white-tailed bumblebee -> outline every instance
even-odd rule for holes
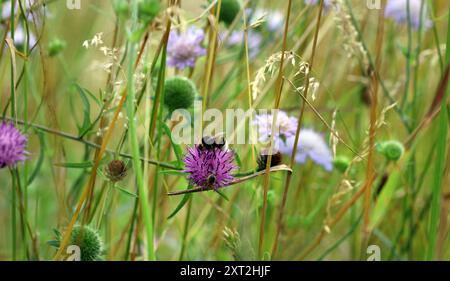
[[[223,150],[228,148],[227,147],[226,141],[223,135],[224,134],[219,134],[215,136],[205,136],[203,137],[200,145],[199,146],[200,150],[212,150],[216,148]]]

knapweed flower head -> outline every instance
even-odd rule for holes
[[[16,165],[18,162],[26,160],[27,151],[26,153],[25,148],[27,141],[27,136],[22,134],[16,129],[12,123],[1,122],[0,127],[0,168],[9,167]]]
[[[300,131],[295,159],[296,163],[305,164],[309,158],[310,159],[317,164],[323,167],[327,171],[331,171],[333,167],[332,161],[333,159],[331,151],[323,136],[312,129],[308,128],[301,128]],[[291,136],[284,141],[279,139],[279,149],[283,154],[291,155],[294,147],[295,140],[295,136]]]
[[[274,131],[274,139],[276,144],[278,138],[279,139],[285,140],[290,137],[295,135],[297,128],[298,120],[294,117],[289,117],[285,111],[279,110],[276,119]],[[257,127],[256,128],[258,133],[258,140],[261,142],[266,142],[270,139],[272,132],[272,125],[275,114],[271,113],[269,114],[264,114],[256,115],[253,121],[253,125]]]
[[[178,68],[179,69],[183,69],[187,67],[194,67],[197,58],[206,54],[206,49],[201,46],[201,42],[202,42],[204,38],[204,31],[195,27],[190,27],[186,32],[180,33],[176,31],[171,31],[169,37],[167,49],[167,56],[168,54],[167,62],[169,66]]]
[[[122,180],[127,174],[127,167],[125,163],[121,160],[113,160],[106,166],[105,171],[105,173],[108,179],[112,182],[117,182]]]
[[[262,34],[258,32],[251,29],[248,33],[248,41],[249,57],[252,58],[256,57],[260,51],[261,44],[263,40]],[[230,47],[243,46],[244,46],[244,31],[240,30],[236,30],[231,33],[227,41],[226,42],[226,46]]]
[[[432,22],[428,19],[427,14],[427,7],[426,3],[423,3],[423,11],[422,8],[422,2],[421,0],[388,0],[385,9],[385,17],[394,19],[398,24],[406,24],[410,23],[413,29],[418,30],[421,23],[425,31],[432,26]],[[408,1],[409,1],[409,22],[408,19]]]
[[[232,182],[234,178],[232,174],[238,167],[234,164],[234,152],[228,149],[215,147],[207,149],[201,145],[195,145],[193,148],[189,147],[188,152],[184,159],[185,167],[184,172],[188,173],[188,179],[190,184],[207,189],[217,189],[226,186]]]

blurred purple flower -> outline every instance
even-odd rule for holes
[[[17,26],[14,32],[14,45],[17,47],[23,46],[26,42],[26,36],[27,36],[26,32],[23,28],[21,25]],[[32,47],[37,43],[35,35],[31,32],[30,31],[28,41],[29,39],[29,46]],[[12,36],[11,35],[11,32],[8,32],[8,37]]]
[[[304,0],[304,3],[307,5],[316,5],[320,4],[320,0]],[[331,6],[331,0],[324,0],[324,7],[325,9],[329,9]]]
[[[408,1],[409,1],[409,21],[414,29],[418,30],[420,25],[422,0],[419,0],[388,0],[387,4],[385,8],[385,17],[394,19],[398,24],[408,24]],[[422,14],[422,25],[424,28],[426,30],[432,26],[432,21],[427,18],[427,7],[425,2],[424,4]]]
[[[22,6],[25,12],[27,20],[31,22],[32,22],[33,18],[31,11],[30,13],[30,8],[37,3],[37,0],[27,0],[23,2],[23,6]],[[1,9],[1,19],[3,20],[7,20],[10,18],[11,14],[11,1],[6,1],[2,4],[0,4],[2,6]],[[19,13],[21,13],[20,6],[18,5],[18,1],[16,1],[15,8],[14,7],[15,13],[16,16]],[[43,12],[44,10],[45,5],[40,6],[40,12]]]
[[[233,163],[234,157],[234,152],[228,149],[212,148],[214,149],[202,149],[197,145],[193,148],[188,147],[188,154],[184,157],[185,168],[184,172],[189,173],[188,179],[191,184],[205,189],[210,188],[217,189],[225,186],[231,183],[234,178],[231,173],[238,167]]]
[[[263,39],[261,34],[258,32],[250,30],[248,33],[248,40],[249,56],[250,58],[254,58],[259,53],[261,44]],[[231,33],[226,43],[226,46],[231,47],[239,46],[243,46],[244,42],[244,31],[238,30],[236,30]]]
[[[246,13],[250,19],[250,22],[253,23],[260,19],[264,17],[265,22],[268,31],[273,32],[279,31],[283,28],[284,24],[284,14],[278,10],[274,11],[263,9],[257,9],[253,12],[252,8],[248,8],[247,10],[246,8]]]
[[[297,163],[304,164],[309,157],[312,160],[317,164],[322,166],[326,171],[331,171],[333,167],[332,162],[332,155],[330,150],[322,135],[318,134],[314,130],[306,128],[301,128],[299,138],[295,159]],[[275,130],[273,151],[278,151],[289,156],[292,154],[293,150],[298,122],[297,118],[288,116],[286,112],[283,111],[279,111],[277,117]],[[272,126],[273,114],[261,114],[254,117],[253,125],[257,126],[257,129],[259,136],[258,140],[263,143],[268,141],[272,132]]]
[[[179,69],[183,69],[187,67],[194,67],[197,58],[206,54],[206,50],[200,45],[204,38],[204,34],[203,30],[194,27],[190,27],[186,32],[180,34],[174,30],[170,32],[167,50],[168,57],[167,62],[169,66],[178,68]]]
[[[27,152],[25,150],[27,140],[27,136],[22,134],[16,129],[12,123],[1,122],[0,127],[0,168],[7,166],[13,166],[18,163],[16,162],[23,161],[26,159]]]
[[[307,159],[309,158],[317,164],[323,167],[325,170],[330,171],[333,169],[332,160],[332,155],[330,150],[322,135],[309,128],[301,128],[298,142],[297,151],[295,157],[296,162],[302,164],[306,163]],[[280,152],[284,154],[291,155],[294,145],[295,140],[295,136],[291,136],[284,141],[279,141],[279,148]]]
[[[290,137],[295,135],[297,127],[298,122],[297,118],[293,117],[289,117],[286,112],[279,110],[277,116],[274,131],[274,136],[275,144],[277,144],[276,140],[280,138],[284,140]],[[264,114],[256,115],[253,121],[253,125],[257,127],[258,135],[259,136],[258,140],[261,142],[266,142],[269,140],[272,133],[272,126],[274,114]]]

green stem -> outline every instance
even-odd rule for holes
[[[129,50],[128,79],[127,89],[128,87],[127,111],[129,122],[129,126],[130,136],[129,140],[132,156],[133,165],[135,169],[136,179],[139,191],[139,194],[142,211],[147,239],[147,260],[155,260],[153,241],[153,227],[150,215],[150,209],[148,199],[148,191],[144,184],[143,175],[139,153],[139,146],[136,129],[135,110],[134,102],[135,98],[134,79],[133,75],[134,69],[133,63],[136,52],[136,44],[131,42]],[[133,5],[133,21],[136,27],[137,17],[137,1]]]

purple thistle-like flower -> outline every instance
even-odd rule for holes
[[[23,161],[26,159],[27,152],[25,150],[27,140],[27,136],[20,133],[20,131],[16,129],[12,123],[1,122],[0,127],[0,168],[7,166],[13,166],[18,163],[16,162]]]
[[[194,27],[190,27],[186,32],[180,34],[175,31],[171,31],[169,37],[167,49],[167,56],[168,54],[167,62],[169,66],[178,68],[179,69],[183,69],[187,67],[194,67],[197,58],[206,54],[206,50],[200,45],[204,38],[204,34],[203,30]]]
[[[413,29],[418,30],[420,26],[421,18],[421,12],[422,12],[422,25],[424,28],[426,30],[432,26],[432,21],[427,18],[427,6],[425,2],[423,5],[423,12],[421,10],[422,6],[422,2],[421,0],[389,0],[386,5],[385,10],[385,17],[394,19],[397,23],[402,24],[408,24],[408,1],[409,1],[409,21]]]
[[[184,172],[189,173],[188,179],[192,185],[198,186],[206,189],[209,188],[217,189],[225,186],[231,183],[234,178],[231,173],[238,167],[234,163],[234,152],[228,149],[212,148],[214,149],[202,149],[198,144],[193,148],[189,147],[188,152],[184,159],[185,168]]]

